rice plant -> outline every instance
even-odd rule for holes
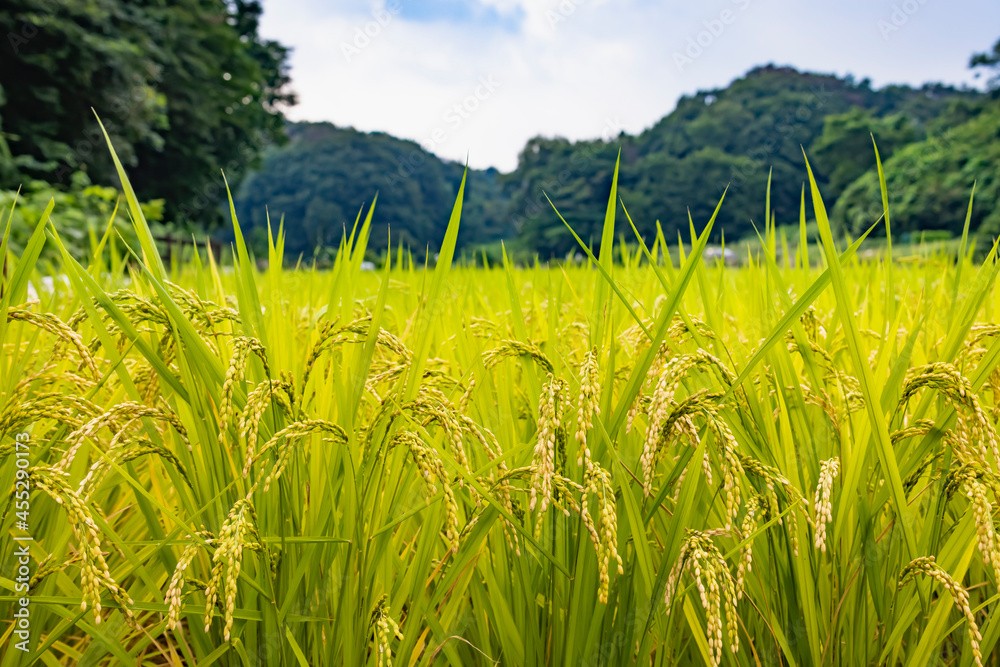
[[[891,241],[874,259],[858,259],[864,237],[841,249],[833,237],[816,183],[808,173],[824,264],[809,265],[803,199],[800,251],[794,255],[768,212],[747,266],[736,269],[701,259],[716,218],[671,249],[662,235],[613,248],[620,198],[612,185],[600,253],[582,266],[472,268],[453,263],[464,190],[460,189],[436,266],[422,269],[401,253],[375,273],[360,270],[375,213],[357,221],[328,272],[282,269],[283,229],[269,234],[269,269],[257,271],[234,215],[234,266],[226,271],[208,251],[184,266],[164,267],[124,172],[118,164],[139,247],[100,243],[86,267],[74,259],[46,214],[3,285],[0,326],[0,480],[5,490],[0,549],[0,667],[23,664],[480,665],[998,665],[1000,550],[997,537],[1000,328],[994,315],[997,248],[977,266],[966,234],[958,256],[935,255],[913,264],[893,261]],[[43,244],[59,250],[69,285],[26,298]],[[867,233],[892,224],[888,212]]]

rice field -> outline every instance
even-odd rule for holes
[[[998,665],[1000,550],[996,533],[1000,359],[996,249],[979,264],[965,236],[958,252],[893,263],[891,244],[861,261],[864,239],[837,244],[814,182],[803,206],[819,224],[824,262],[811,266],[804,232],[796,251],[768,219],[748,265],[735,269],[701,258],[715,220],[694,222],[688,239],[613,245],[615,226],[629,225],[613,186],[600,253],[582,266],[468,267],[452,262],[461,214],[461,190],[436,265],[425,268],[398,251],[376,272],[360,270],[377,209],[356,225],[331,271],[282,268],[283,231],[272,230],[268,270],[257,270],[236,223],[235,265],[223,268],[206,252],[184,265],[163,266],[130,187],[121,215],[131,215],[141,247],[129,249],[107,234],[86,266],[74,261],[58,234],[58,219],[43,219],[23,255],[11,260],[0,309],[0,482],[5,490],[0,548],[0,665],[69,665]],[[61,250],[66,279],[26,299],[43,242]],[[886,237],[884,218],[870,232]]]

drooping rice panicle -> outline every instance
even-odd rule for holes
[[[75,539],[80,560],[82,599],[80,608],[84,611],[90,606],[93,610],[95,624],[100,624],[102,610],[100,588],[107,590],[118,604],[127,621],[133,623],[134,619],[131,609],[133,602],[128,595],[113,579],[101,547],[101,532],[94,521],[91,511],[77,493],[72,490],[66,480],[67,474],[61,470],[39,466],[29,470],[28,479],[38,488],[46,493],[66,511],[68,522]]]
[[[233,615],[237,591],[237,583],[242,566],[242,551],[249,546],[259,544],[260,540],[257,530],[257,517],[256,512],[249,498],[239,500],[235,503],[221,529],[218,537],[211,575],[206,593],[205,632],[210,632],[216,599],[221,589],[223,594],[224,642],[230,640],[234,619]]]
[[[555,463],[557,432],[562,426],[562,413],[566,387],[565,382],[550,374],[543,388],[539,403],[539,414],[536,443],[533,458],[536,469],[531,484],[529,510],[533,511],[537,508],[540,515],[544,514],[553,497],[553,478],[556,472]]]
[[[78,333],[54,315],[47,313],[36,313],[29,310],[18,308],[9,308],[6,315],[7,322],[16,321],[28,323],[52,334],[61,340],[70,344],[77,352],[81,360],[82,366],[86,368],[95,379],[99,377],[99,372],[95,361],[89,350]]]
[[[66,451],[56,467],[62,470],[68,470],[80,448],[87,439],[94,439],[101,429],[107,428],[119,433],[125,423],[135,424],[142,419],[150,419],[163,422],[170,425],[180,437],[190,452],[191,445],[186,428],[176,414],[168,410],[126,401],[116,405],[106,412],[92,419],[66,437]]]
[[[171,577],[165,597],[168,609],[167,620],[167,629],[176,630],[180,629],[180,616],[183,599],[183,590],[186,572],[202,547],[197,541],[193,541],[184,548]],[[200,531],[196,534],[209,546],[213,546],[216,540],[214,535],[207,531]]]
[[[580,378],[581,390],[578,402],[577,423],[577,430],[575,436],[579,446],[577,465],[583,467],[584,461],[590,459],[590,451],[587,445],[588,432],[592,426],[593,415],[601,413],[598,403],[600,394],[600,383],[597,348],[595,347],[585,353]]]
[[[228,428],[233,415],[232,399],[236,384],[245,376],[249,356],[252,352],[260,358],[269,376],[265,347],[258,340],[247,337],[237,337],[232,340],[233,351],[223,384],[221,398],[219,406],[219,430],[218,439],[220,443],[226,441],[225,433]]]
[[[265,492],[270,488],[270,484],[279,479],[287,466],[293,450],[295,441],[313,434],[326,434],[325,440],[342,444],[347,443],[349,438],[343,428],[338,425],[322,420],[307,420],[292,423],[274,435],[258,452],[251,463],[260,459],[264,454],[272,449],[277,449],[277,458],[263,482],[263,488]]]
[[[670,571],[665,590],[665,604],[669,613],[672,606],[679,581],[683,573],[688,572],[694,581],[707,616],[706,632],[712,664],[717,666],[721,663],[725,646],[723,639],[723,613],[724,609],[730,651],[735,654],[740,649],[736,613],[737,588],[723,556],[711,539],[713,533],[685,529],[685,536],[680,555]]]
[[[966,619],[968,630],[968,634],[974,661],[977,667],[982,667],[982,655],[980,649],[982,638],[973,612],[970,606],[968,592],[944,570],[937,564],[934,556],[925,556],[917,558],[904,567],[899,577],[898,588],[902,588],[915,579],[917,574],[923,574],[935,580],[942,585],[951,597],[953,602]]]
[[[814,506],[816,527],[814,544],[821,552],[826,553],[827,526],[832,520],[832,493],[833,481],[839,471],[839,458],[834,458],[821,462],[819,479],[815,493]]]
[[[374,649],[376,667],[392,667],[392,654],[390,643],[392,639],[404,640],[404,636],[400,631],[399,626],[391,616],[388,601],[388,596],[383,594],[378,600],[372,613],[369,625],[374,631],[375,642]]]
[[[552,373],[555,367],[536,345],[515,340],[503,340],[498,347],[483,353],[483,361],[487,369],[494,367],[504,359],[525,356],[529,357],[547,373]]]

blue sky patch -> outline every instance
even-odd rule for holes
[[[492,7],[486,7],[478,3],[467,0],[396,0],[401,7],[401,15],[404,19],[417,22],[435,22],[440,21],[475,26],[481,28],[490,28],[510,33],[518,33],[524,17],[524,11],[518,6],[514,11],[503,13]]]

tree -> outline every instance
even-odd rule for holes
[[[985,68],[992,71],[990,77],[987,81],[987,85],[992,91],[994,96],[1000,96],[1000,39],[994,45],[991,52],[975,54],[971,57],[969,66],[974,69]]]
[[[148,35],[154,24],[149,15],[133,5],[119,0],[67,0],[58,3],[44,0],[9,0],[0,14],[0,35],[4,35],[0,60],[0,84],[5,89],[6,103],[3,108],[4,132],[19,173],[8,176],[0,185],[10,188],[35,177],[68,187],[76,170],[87,169],[96,182],[111,183],[111,163],[92,110],[108,121],[108,130],[124,162],[135,165],[135,147],[142,142],[156,142],[165,120],[166,102],[153,87],[153,77],[158,68],[152,53],[154,46]]]
[[[236,179],[252,166],[265,146],[283,138],[282,108],[295,100],[287,90],[287,49],[257,36],[260,3],[241,0],[181,0],[169,3],[153,0],[9,0],[0,12],[0,34],[7,35],[0,64],[0,81],[8,102],[3,108],[3,128],[18,174],[5,174],[0,185],[9,188],[34,177],[68,187],[75,171],[86,170],[95,183],[113,183],[116,179],[94,112],[101,117],[141,199],[165,197],[169,219],[210,224],[220,218],[216,208],[223,191],[204,188],[219,182],[219,169],[224,169]]]
[[[16,179],[17,171],[3,128],[2,115],[0,113],[0,185],[6,182],[10,182]],[[4,87],[0,86],[0,111],[5,103]]]
[[[261,4],[240,0],[224,5],[216,0],[183,0],[164,6],[156,0],[144,0],[153,16],[157,16],[157,60],[162,70],[156,86],[166,99],[166,127],[160,133],[162,141],[142,144],[137,151],[138,168],[132,180],[139,196],[162,197],[168,202],[167,217],[182,222],[214,223],[218,216],[218,204],[225,196],[220,169],[234,187],[251,168],[259,165],[259,156],[265,147],[285,140],[283,108],[296,102],[294,95],[288,92],[287,49],[276,42],[261,40],[257,33]]]

